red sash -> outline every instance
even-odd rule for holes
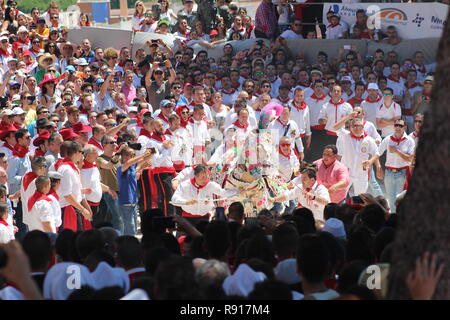
[[[31,211],[35,203],[41,200],[45,200],[49,202],[53,201],[46,195],[38,191],[36,191],[28,200],[27,207],[29,212]]]
[[[26,191],[29,185],[32,181],[38,177],[36,173],[32,172],[27,172],[23,177],[22,183],[23,183],[24,190]]]
[[[88,144],[94,145],[95,146],[101,150],[103,151],[104,149],[102,145],[96,140],[92,137],[91,137],[88,142]]]

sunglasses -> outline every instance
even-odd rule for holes
[[[181,89],[181,87],[179,86],[174,86],[173,89],[178,90],[176,89]]]
[[[118,125],[114,123],[115,124],[105,124],[105,126],[110,127],[114,127]]]
[[[383,93],[383,96],[388,97],[388,96],[392,96],[392,94],[388,93],[390,94]]]
[[[268,85],[263,85],[262,88],[270,88],[270,86]]]
[[[116,144],[116,141],[109,141],[111,142],[107,142],[104,144]]]
[[[180,113],[182,114],[189,114],[189,111],[184,111],[182,112]]]
[[[83,92],[89,93],[93,93],[94,91],[89,89],[87,90],[86,90]]]
[[[164,73],[161,71],[157,71],[156,70],[155,75],[161,75]]]
[[[394,127],[398,127],[402,128],[406,125],[398,124],[394,124]]]
[[[294,26],[301,26],[301,24],[294,24]]]
[[[290,144],[280,144],[281,147],[289,147],[292,145]]]
[[[324,86],[320,85],[321,86],[318,85],[314,87],[317,88],[324,88]]]
[[[414,123],[423,123],[423,121],[421,120],[415,120]]]

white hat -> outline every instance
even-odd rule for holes
[[[377,84],[375,83],[369,83],[368,86],[367,90],[368,88],[368,90],[372,89],[375,90],[379,90],[379,88]]]
[[[128,107],[128,112],[138,112],[138,108],[136,107]]]
[[[0,291],[0,299],[3,300],[25,300],[23,294],[12,286],[8,286],[1,290]]]
[[[310,74],[317,73],[318,73],[322,78],[323,74],[320,70],[314,69],[312,70],[311,70]]]
[[[25,112],[22,108],[18,107],[14,107],[12,111],[14,115],[21,115],[25,113]]]
[[[2,112],[1,110],[0,117],[9,116],[13,115],[13,111],[10,109],[4,109]]]
[[[150,300],[150,299],[147,294],[144,290],[138,288],[133,290],[119,300]]]
[[[55,179],[60,179],[58,180],[62,179],[63,175],[60,173],[56,171],[49,171],[47,175],[50,177],[48,178]]]
[[[334,218],[329,218],[325,223],[325,225],[322,231],[325,231],[330,233],[337,238],[341,238],[346,239],[346,234],[343,222],[341,220]]]
[[[130,287],[130,283],[128,275],[123,268],[113,268],[107,263],[103,261],[98,264],[98,265],[94,272],[91,273],[93,281],[92,286],[97,290],[107,287],[114,286],[118,286],[122,288],[124,292],[128,292]]]
[[[224,281],[222,286],[224,290],[227,295],[235,295],[247,297],[253,290],[255,284],[259,282],[263,282],[266,278],[265,274],[261,272],[256,272],[247,265],[243,263],[244,264],[240,264],[238,268],[233,275],[228,276]]]
[[[349,76],[345,76],[343,77],[342,77],[340,81],[342,82],[343,81],[347,81],[351,82],[351,78]]]
[[[86,66],[89,65],[87,61],[85,61],[87,60],[83,58],[79,58],[78,61],[78,65],[82,66]]]
[[[66,300],[74,290],[80,289],[84,285],[88,285],[92,286],[93,282],[92,276],[87,267],[78,263],[70,262],[63,262],[55,265],[48,271],[44,280],[43,290],[44,298],[54,300]],[[79,287],[74,286],[79,284]],[[67,284],[74,284],[72,286]]]
[[[4,35],[2,36],[0,36],[0,41],[7,40],[9,40],[8,36]]]
[[[292,258],[279,262],[274,270],[275,276],[278,280],[289,285],[294,284],[301,282],[301,279],[297,271],[297,263],[296,259]]]
[[[28,29],[24,26],[20,26],[22,27],[19,27],[17,33],[26,32],[28,33]]]

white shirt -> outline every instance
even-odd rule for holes
[[[387,87],[389,87],[393,89],[395,97],[396,96],[402,96],[403,91],[405,87],[404,84],[405,82],[403,78],[399,76],[399,81],[393,80],[393,78],[387,77]]]
[[[62,223],[61,214],[61,208],[59,202],[53,195],[49,194],[48,193],[48,197],[52,200],[50,203],[51,204],[54,216],[55,225],[56,227],[60,227]]]
[[[278,142],[284,136],[288,136],[291,140],[291,145],[293,149],[294,143],[297,147],[298,152],[303,152],[304,148],[303,147],[302,141],[300,137],[300,131],[297,126],[296,121],[290,120],[285,124],[281,122],[280,118],[270,123],[268,128],[275,131],[274,133],[272,130],[272,139]],[[278,136],[274,136],[276,131]]]
[[[367,135],[371,137],[377,142],[381,143],[382,139],[375,126],[372,122],[364,120],[363,122],[364,124],[364,131]]]
[[[327,29],[325,33],[326,35],[326,39],[331,39],[335,40],[343,37],[343,33],[347,31],[347,28],[340,23],[339,22],[336,26],[332,26],[331,24],[327,26]]]
[[[173,147],[167,148],[169,149],[164,148],[163,143],[157,140],[153,139],[149,139],[149,140],[148,144],[150,148],[155,148],[156,152],[156,153],[151,159],[151,163],[153,167],[153,168],[164,167],[169,167],[169,168],[173,167],[173,163],[171,157],[172,149]]]
[[[292,99],[288,96],[286,99],[282,99],[279,95],[277,96],[271,100],[271,101],[281,105],[284,106],[288,106],[290,104],[291,100]]]
[[[415,93],[423,90],[423,89],[424,88],[417,83],[413,86],[415,87],[407,88],[405,85],[403,88],[402,94],[403,98],[408,91],[410,99],[404,98],[402,101],[402,107],[405,109],[409,109],[412,107],[413,103],[413,98]]]
[[[397,103],[393,102],[392,103],[391,105],[388,109],[383,102],[378,108],[376,114],[376,118],[379,119],[391,120],[395,117],[401,117],[401,108]],[[381,129],[382,133],[382,137],[385,137],[394,133],[395,132],[394,127],[394,125],[390,125],[379,129]]]
[[[325,205],[320,204],[314,200],[310,200],[306,199],[306,191],[303,187],[301,177],[297,177],[291,181],[293,182],[294,188],[285,192],[284,194],[288,200],[295,200],[299,202],[302,207],[309,208],[313,213],[315,219],[324,221],[323,213]],[[317,197],[325,199],[329,202],[331,201],[328,190],[326,187],[316,181],[312,187],[308,192],[312,194]]]
[[[235,122],[224,130],[226,132],[230,129],[232,128],[236,130],[236,135],[237,139],[243,140],[241,139],[246,139],[254,127],[248,122],[246,127],[241,125],[239,122],[239,120],[236,120]]]
[[[295,31],[289,29],[289,30],[284,31],[280,36],[287,40],[291,40],[304,39],[302,35],[303,34],[298,34],[294,32]]]
[[[181,127],[173,132],[168,129],[166,132],[166,138],[174,142],[174,146],[172,148],[171,157],[172,161],[183,161],[185,165],[191,165],[193,156],[193,148],[192,141],[193,137],[189,127],[185,128]]]
[[[0,244],[5,244],[15,239],[13,233],[12,235],[9,227],[2,224],[0,224]]]
[[[231,106],[233,105],[239,93],[238,91],[233,88],[232,88],[229,90],[221,89],[220,91],[222,94],[223,104]]]
[[[61,165],[57,171],[63,176],[61,180],[60,187],[58,191],[58,195],[60,196],[60,203],[61,209],[69,205],[70,205],[65,198],[65,196],[72,195],[76,202],[81,203],[83,198],[81,192],[82,186],[80,176],[73,168],[68,165]]]
[[[419,139],[419,134],[416,133],[418,132],[414,131],[410,133],[409,136],[409,137],[413,139],[415,143],[416,148],[417,147]]]
[[[365,119],[370,122],[376,124],[376,117],[377,111],[382,103],[383,103],[382,98],[382,96],[378,96],[378,98],[374,100],[370,100],[368,96],[361,104],[361,108],[362,106],[365,115]]]
[[[298,159],[294,152],[291,150],[291,151],[288,158],[280,152],[278,156],[278,171],[280,175],[284,180],[286,182],[292,181],[291,180],[292,176],[294,172],[295,171],[299,169],[300,164]]]
[[[364,180],[368,180],[368,171],[363,169],[362,163],[378,153],[378,148],[373,138],[365,134],[360,138],[356,138],[348,131],[344,129],[337,130],[338,137],[341,141],[338,152],[342,157],[341,161],[349,170],[349,174],[351,178],[356,178]]]
[[[201,200],[208,200],[213,199],[213,195],[217,195],[221,198],[227,198],[237,194],[237,191],[231,190],[226,190],[221,188],[220,185],[215,182],[209,181],[205,186],[201,187],[194,186],[194,182],[190,179],[181,183],[176,190],[172,197],[172,202],[178,203],[182,204],[194,199],[199,200],[196,204],[190,205],[186,205],[180,206],[184,211],[192,215],[197,215],[204,216],[210,213],[214,208],[214,201],[200,201]]]
[[[192,118],[189,122],[187,126],[188,127],[189,127],[192,133],[193,137],[193,147],[198,146],[205,146],[206,142],[211,140],[207,126],[207,125],[206,121],[200,120],[202,121],[197,121]]]
[[[310,123],[311,127],[319,125],[319,121],[318,123],[320,113],[324,105],[330,100],[329,96],[324,94],[321,98],[319,98],[314,94],[313,94],[309,97],[305,98],[305,102],[308,106],[309,107],[310,119]]]
[[[3,146],[0,147],[0,153],[4,153],[6,156],[9,164],[13,157],[13,151],[10,149],[6,147],[5,146],[6,142],[4,142]]]
[[[36,186],[35,184],[36,178],[34,178],[28,185],[26,191],[23,181],[23,176],[22,179],[20,190],[21,201],[22,203],[23,221],[26,225],[27,224],[29,216],[28,211],[28,199],[34,194],[36,190]]]
[[[259,119],[260,111],[255,111],[253,108],[250,107],[246,108],[249,112],[249,117],[248,119],[250,126],[255,127],[257,126],[258,120],[256,119]],[[234,109],[231,109],[226,116],[225,121],[224,127],[226,128],[232,125],[232,123],[236,121],[237,119],[237,115]]]
[[[319,119],[328,119],[326,124],[325,129],[331,132],[335,132],[333,127],[337,122],[351,113],[352,113],[353,109],[349,103],[345,102],[341,99],[336,105],[330,100],[323,106],[320,112]]]
[[[84,195],[84,198],[88,201],[92,203],[100,203],[102,196],[102,190],[100,180],[100,173],[98,167],[91,167],[93,168],[80,169],[80,177],[83,188],[88,188],[92,189],[92,193]]]
[[[310,136],[311,134],[310,121],[310,116],[309,107],[304,102],[305,108],[301,109],[294,100],[292,100],[289,105],[291,108],[290,118],[296,123],[300,133],[302,135]]]
[[[396,148],[400,151],[406,154],[411,155],[415,152],[415,144],[413,138],[408,137],[405,132],[400,142],[393,141],[394,136],[390,135],[384,138],[379,147],[379,154],[381,155],[387,150],[386,162],[385,165],[387,169],[388,167],[397,169],[407,167],[412,163],[404,160],[396,153],[390,152],[388,149],[389,146],[392,146]]]
[[[38,200],[33,206],[30,212],[28,212],[29,217],[27,225],[28,225],[29,231],[35,230],[39,230],[45,232],[42,222],[50,222],[53,227],[55,227],[55,219],[52,207],[49,201],[45,200]]]

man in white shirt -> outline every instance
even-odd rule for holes
[[[202,165],[197,165],[194,170],[194,176],[193,178],[183,182],[178,186],[172,197],[172,203],[182,208],[182,215],[194,225],[200,221],[204,220],[208,221],[214,208],[213,194],[221,198],[230,198],[236,195],[238,191],[222,189],[219,184],[218,184],[209,180],[207,169]]]
[[[193,135],[193,150],[194,160],[193,164],[202,163],[202,159],[205,159],[205,151],[207,147],[211,142],[211,139],[209,134],[207,122],[204,120],[205,114],[205,110],[203,106],[198,104],[194,106],[194,110],[191,118],[189,121],[188,126]]]
[[[391,74],[387,76],[387,87],[391,88],[393,89],[394,99],[396,102],[401,103],[402,99],[402,96],[404,88],[405,81],[404,80],[400,75],[400,65],[396,62],[394,62],[391,66],[390,68]]]
[[[299,160],[295,154],[292,149],[291,138],[284,136],[280,139],[278,148],[279,152],[278,163],[274,163],[274,166],[278,168],[278,175],[285,181],[283,182],[289,183],[294,175],[298,174],[300,166]],[[295,202],[293,200],[289,200],[289,205],[285,207],[284,213],[290,213],[294,210],[295,206]],[[283,204],[275,201],[274,206],[275,210],[279,213],[283,212]]]
[[[383,90],[383,102],[378,108],[376,114],[376,123],[377,129],[381,130],[381,135],[383,138],[395,133],[394,126],[395,121],[401,118],[401,107],[397,103],[393,101],[394,90],[388,87]]]
[[[310,209],[313,213],[315,219],[323,221],[324,220],[323,213],[324,208],[330,201],[329,193],[326,187],[317,182],[315,169],[306,169],[302,171],[301,176],[294,179],[292,181],[293,188],[274,198],[269,199],[270,202],[282,202],[288,200],[296,200],[303,207]]]
[[[332,98],[325,104],[323,106],[319,116],[319,124],[324,125],[328,135],[331,136],[338,136],[333,128],[336,123],[344,117],[350,114],[353,110],[352,106],[341,98],[342,94],[342,88],[338,85],[332,86],[331,96]],[[326,144],[335,144],[337,138],[333,138]]]
[[[290,102],[291,100],[289,96],[290,91],[290,87],[286,85],[283,84],[279,86],[278,90],[278,94],[272,101],[279,104],[283,106],[287,106]]]
[[[375,124],[376,122],[376,115],[377,111],[382,103],[383,103],[382,98],[383,98],[379,93],[379,88],[377,84],[375,83],[369,83],[367,89],[368,95],[365,99],[361,104],[361,106],[363,109],[365,114],[365,118],[369,121]]]
[[[305,94],[303,88],[296,88],[294,91],[294,99],[290,102],[289,106],[291,107],[291,119],[297,124],[300,134],[301,138],[305,138],[306,146],[307,151],[311,145],[311,137],[310,118],[310,114],[308,105],[304,101]]]
[[[335,13],[334,13],[330,20],[331,23],[327,26],[326,35],[326,39],[331,39],[333,40],[345,38],[347,37],[347,33],[348,28],[341,23],[340,20],[341,19],[339,15]]]
[[[414,131],[409,134],[409,137],[413,139],[415,143],[416,148],[417,148],[420,135],[420,131],[423,124],[424,117],[423,114],[422,114],[419,113],[414,116]]]
[[[250,125],[249,120],[249,112],[247,108],[241,108],[237,113],[237,120],[233,122],[231,126],[229,126],[226,130],[227,132],[230,128],[234,128],[236,131],[237,140],[238,139],[242,141],[245,140],[251,131],[253,127]]]
[[[276,140],[284,136],[290,138],[291,146],[295,151],[296,156],[302,161],[304,157],[304,150],[300,132],[295,121],[291,120],[290,111],[290,106],[285,106],[280,116],[268,126],[269,130],[273,130],[272,133]]]
[[[408,128],[408,132],[412,131],[414,127],[414,117],[411,111],[411,109],[414,104],[414,96],[416,92],[423,90],[423,88],[417,81],[417,71],[410,68],[407,72],[403,90],[402,95],[402,111],[403,119],[405,119]]]
[[[353,186],[353,194],[357,196],[362,193],[366,193],[368,187],[369,175],[368,173],[371,167],[376,161],[378,158],[378,149],[374,139],[366,134],[364,130],[363,120],[356,118],[350,119],[350,132],[342,128],[337,131],[339,139],[342,139],[340,146],[343,150],[338,150],[342,157],[341,162],[349,168],[350,182],[350,187]]]
[[[93,215],[97,214],[101,199],[102,199],[102,186],[100,177],[100,173],[96,163],[96,159],[98,158],[98,152],[96,146],[89,144],[84,147],[84,159],[82,167],[80,171],[80,177],[83,189],[88,189],[86,194],[84,196],[90,206]],[[107,190],[107,187],[104,189]]]
[[[405,130],[405,121],[402,119],[398,119],[394,121],[394,133],[384,138],[379,147],[379,151],[380,157],[387,149],[387,153],[385,167],[386,167],[384,180],[386,191],[386,198],[388,199],[392,214],[396,209],[394,204],[397,195],[403,191],[409,167],[414,156],[415,146],[414,140],[406,135]]]
[[[56,226],[55,218],[51,204],[51,199],[46,195],[49,193],[51,186],[50,178],[45,175],[41,175],[36,180],[36,191],[27,201],[28,216],[27,224],[30,231],[34,230],[38,230],[46,232],[56,233]]]
[[[89,205],[82,195],[82,187],[79,168],[74,164],[82,161],[82,147],[80,143],[73,141],[65,141],[63,145],[66,150],[66,158],[58,160],[55,164],[55,170],[59,172],[63,177],[61,180],[61,185],[59,190],[62,222],[63,223],[62,228],[72,229],[74,231],[81,231],[84,229],[83,225],[92,218],[92,212]]]
[[[222,95],[223,103],[224,104],[230,106],[232,106],[237,97],[238,93],[237,90],[232,87],[230,78],[228,75],[224,75],[221,80],[222,88],[220,91]]]
[[[280,37],[285,39],[288,40],[292,40],[303,39],[302,32],[302,21],[299,19],[294,19],[293,23],[292,21],[291,29],[289,29],[283,32],[280,36]]]

